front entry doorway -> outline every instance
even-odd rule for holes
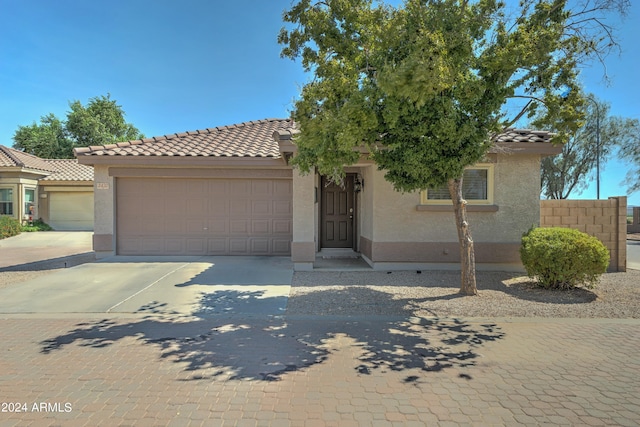
[[[354,184],[355,174],[347,174],[344,181],[344,187],[334,183],[330,183],[325,177],[322,177],[321,188],[321,222],[320,227],[322,248],[349,248],[354,249],[354,242],[356,211]]]

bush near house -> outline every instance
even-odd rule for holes
[[[580,285],[590,288],[595,287],[601,274],[605,273],[609,263],[609,253],[606,247],[596,238],[574,229],[562,228],[533,228],[523,235],[520,253],[522,262],[529,277],[536,278],[540,287],[556,289],[570,289]]]
[[[20,222],[16,219],[8,216],[0,216],[0,239],[2,239],[14,236],[20,234],[21,230]]]
[[[22,226],[21,229],[22,232],[28,232],[47,231],[51,231],[54,229],[53,228],[40,219],[38,219],[31,224]]]

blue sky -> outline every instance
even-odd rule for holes
[[[120,0],[98,1],[74,0],[0,0],[0,10],[3,20],[0,31],[0,144],[11,146],[13,134],[19,125],[28,125],[51,112],[64,119],[70,100],[79,100],[85,104],[89,98],[109,93],[125,110],[128,119],[148,137],[274,117],[287,118],[300,88],[308,80],[300,65],[279,56],[280,48],[276,41],[283,11],[291,5],[291,0],[243,0],[223,1],[201,0]],[[637,78],[640,62],[640,2],[634,0],[630,15],[622,23],[612,22],[618,29],[623,54],[610,56],[607,61],[607,73],[612,80],[608,85],[603,79],[603,70],[598,64],[582,72],[585,89],[611,104],[612,114],[640,119],[640,85]],[[626,194],[626,188],[622,185],[628,165],[614,158],[604,168],[601,178],[601,198]],[[584,193],[572,197],[595,198],[595,185],[591,185]],[[629,195],[629,205],[640,205],[640,193]]]

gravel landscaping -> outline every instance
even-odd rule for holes
[[[603,275],[599,285],[593,290],[579,288],[569,291],[542,290],[529,278],[516,273],[494,272],[477,272],[478,296],[463,296],[459,294],[459,272],[451,271],[398,271],[391,272],[361,271],[326,272],[322,271],[294,273],[286,314],[295,315],[389,315],[439,317],[514,317],[579,318],[640,318],[640,270],[629,270],[624,273],[610,273]],[[66,267],[93,261],[92,255],[85,254],[49,262],[41,262],[14,268],[0,269],[0,287],[17,286],[22,282],[57,271]]]
[[[433,317],[508,317],[583,318],[640,318],[640,270],[629,270],[625,273],[610,273],[603,275],[599,285],[592,290],[579,288],[569,291],[545,290],[536,286],[530,278],[517,273],[477,272],[478,296],[463,296],[458,293],[460,273],[453,271],[422,271],[420,275],[416,271],[388,272],[295,272],[286,314],[333,315],[361,315],[372,314],[411,315]]]

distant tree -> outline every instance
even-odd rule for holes
[[[42,158],[69,158],[73,157],[73,142],[66,130],[65,123],[58,118],[52,113],[42,117],[39,124],[34,123],[28,126],[19,126],[13,137],[14,143],[13,147]]]
[[[135,126],[125,121],[125,114],[121,106],[108,95],[91,98],[85,107],[77,100],[69,103],[70,109],[67,113],[66,121],[59,120],[54,114],[49,114],[41,118],[39,123],[34,123],[28,126],[19,126],[13,137],[15,148],[43,158],[73,158],[73,148],[94,145],[101,145],[140,138],[144,137]]]
[[[624,141],[620,144],[620,155],[621,159],[628,163],[631,167],[626,176],[626,183],[629,193],[639,191],[640,189],[640,121],[637,119],[626,119],[632,122],[635,129],[635,133],[634,138]]]
[[[591,59],[601,60],[615,44],[610,27],[603,24],[603,16],[612,11],[624,13],[629,7],[629,0],[604,0],[579,2],[568,5],[566,0],[523,0],[507,9],[504,2],[493,0],[406,0],[398,7],[371,0],[298,0],[284,15],[284,21],[292,25],[278,34],[283,56],[301,60],[303,67],[315,77],[304,86],[292,114],[301,129],[295,141],[299,151],[293,162],[303,171],[316,170],[337,182],[343,179],[345,165],[353,164],[360,157],[355,147],[366,146],[387,180],[399,191],[412,191],[448,185],[453,206],[461,251],[461,294],[476,295],[475,254],[462,189],[463,169],[481,161],[493,145],[492,136],[498,134],[524,116],[544,112],[538,123],[559,129],[555,142],[562,142],[580,126],[582,100],[578,86],[578,65]],[[505,104],[516,98],[524,100],[526,105],[510,117],[505,116]]]
[[[599,122],[600,158],[601,168],[617,146],[631,149],[638,146],[640,139],[640,122],[636,119],[632,119],[615,116],[609,116],[610,105],[598,100],[592,94],[587,98],[591,100],[584,105],[585,117],[585,124],[573,134],[569,138],[563,147],[562,153],[556,156],[543,158],[541,165],[541,191],[543,196],[550,199],[567,199],[573,191],[579,195],[593,178],[592,171],[596,168],[597,156],[597,134]]]

